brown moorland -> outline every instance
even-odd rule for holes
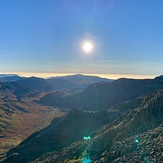
[[[61,115],[65,114],[58,109],[44,105],[36,103],[35,100],[37,100],[45,94],[43,91],[42,93],[30,94],[28,94],[20,98],[18,98],[12,94],[6,93],[1,96],[0,105],[0,159],[4,158],[7,151],[12,148],[16,146],[22,141],[34,132],[44,128],[49,125],[52,119],[56,117],[63,116]]]

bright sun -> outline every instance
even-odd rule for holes
[[[92,43],[88,41],[86,42],[84,42],[83,46],[83,50],[88,53],[92,51],[93,47]]]

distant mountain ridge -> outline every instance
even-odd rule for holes
[[[82,90],[84,89],[91,84],[96,82],[103,81],[112,82],[113,80],[102,78],[96,76],[92,76],[78,75],[65,76],[57,77],[52,77],[47,79],[36,77],[29,77],[27,78],[12,74],[0,74],[0,82],[17,82],[20,84],[33,89],[40,90],[48,91],[51,90],[67,91],[74,90]]]
[[[25,77],[21,77],[17,75],[11,74],[0,74],[0,82],[10,82],[17,81],[24,78]]]
[[[79,83],[77,82],[81,83],[79,82],[88,83],[93,83],[103,81],[110,82],[114,81],[113,80],[105,78],[102,78],[97,76],[93,76],[78,74],[74,75],[71,75],[59,77],[53,77],[48,79],[59,79],[63,78],[73,82]]]
[[[40,102],[44,104],[61,108],[70,108],[75,107],[88,110],[99,110],[108,109],[117,106],[122,103],[129,100],[139,97],[163,88],[163,78],[159,77],[154,78],[156,79],[127,79],[123,78],[116,80],[112,82],[102,82],[94,83],[88,86],[84,91],[76,93],[71,94],[57,93],[50,93],[46,95],[42,98],[41,97]]]
[[[47,81],[46,80],[46,79],[35,77],[31,77],[23,79],[17,81],[17,83],[18,83],[25,86],[30,88],[31,89],[42,90],[47,91],[52,89],[52,85]]]
[[[74,90],[77,89],[81,90],[79,89],[84,89],[89,86],[89,85],[94,83],[103,81],[106,82],[111,82],[114,80],[99,77],[97,76],[89,76],[79,74],[73,75],[57,77],[48,78],[47,81],[51,83],[56,90],[67,90],[65,89],[70,90],[70,89]]]
[[[75,107],[87,110],[102,110],[111,108],[117,106],[122,103],[126,101],[131,100],[140,96],[142,96],[157,90],[163,88],[163,78],[160,76],[153,79],[127,79],[123,78],[110,82],[106,82],[104,78],[92,77],[80,75],[73,75],[75,76],[70,76],[52,79],[47,79],[39,78],[35,77],[25,78],[12,82],[5,83],[7,82],[2,83],[2,88],[12,92],[15,95],[22,95],[28,92],[36,90],[37,91],[46,91],[47,94],[39,100],[39,102],[48,105],[55,107],[64,108],[71,108]],[[88,77],[90,80],[87,84],[83,83]],[[94,83],[90,84],[86,87],[86,86],[90,81]],[[98,78],[99,82],[94,82]],[[76,80],[76,83],[71,82]],[[75,91],[80,90],[80,93]],[[64,78],[70,78],[68,80]],[[67,93],[67,91],[70,92],[71,93]],[[52,93],[47,93],[49,92],[54,92]]]

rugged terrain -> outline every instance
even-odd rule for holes
[[[18,145],[22,141],[34,132],[44,128],[49,125],[52,119],[56,117],[60,117],[66,113],[59,109],[35,102],[37,101],[48,93],[57,91],[61,89],[65,92],[75,90],[80,90],[86,87],[88,84],[93,83],[99,80],[110,80],[96,77],[92,77],[80,75],[78,75],[48,79],[37,78],[35,77],[26,78],[15,75],[5,75],[1,74],[0,77],[0,136],[0,159],[4,158],[7,151],[12,148]],[[80,76],[82,78],[82,82],[78,81]],[[78,84],[73,87],[71,86],[75,84],[76,81]],[[71,85],[67,85],[67,82],[71,83]],[[63,108],[61,109],[65,111],[69,111]],[[85,80],[89,78],[92,80]],[[60,87],[57,86],[60,85]]]
[[[8,152],[8,156],[14,153],[19,153],[18,160],[23,158],[23,162],[28,162],[35,159],[40,156],[47,153],[47,152],[56,151],[56,152],[64,147],[65,147],[76,141],[83,139],[84,136],[89,136],[91,132],[113,121],[116,115],[116,112],[109,112],[105,111],[97,113],[98,112],[86,112],[76,109],[72,109],[69,114],[63,117],[58,118],[54,119],[48,127],[40,131],[35,133],[29,137],[29,138],[24,141],[17,147]]]
[[[16,147],[7,152],[7,159],[3,161],[4,163],[35,162],[53,162],[60,163],[67,162],[72,163],[87,162],[106,163],[111,162],[115,163],[122,162],[162,162],[162,147],[163,141],[162,137],[163,117],[163,78],[161,76],[154,79],[137,80],[131,79],[121,79],[111,82],[103,82],[93,83],[84,90],[80,89],[80,92],[77,88],[75,91],[65,89],[65,91],[52,89],[51,84],[48,80],[44,80],[36,78],[23,79],[17,83],[11,84],[8,89],[4,89],[4,94],[9,89],[14,87],[10,99],[13,98],[13,103],[9,102],[13,108],[19,104],[27,105],[30,98],[31,100],[31,107],[37,105],[49,109],[53,109],[53,107],[66,111],[71,110],[69,113],[64,115],[64,116],[53,119],[49,126],[36,132],[23,141]],[[17,91],[17,85],[27,88],[25,91]],[[29,110],[24,107],[16,107],[20,110],[24,111],[27,115]],[[41,81],[40,83],[36,85],[37,81]]]
[[[163,88],[163,79],[160,75],[160,77],[156,77],[155,79],[145,79],[141,80],[135,79],[126,79],[124,78],[116,80],[112,82],[100,82],[92,84],[86,88],[86,89],[81,92],[71,93],[58,92],[50,93],[46,94],[43,98],[40,99],[39,103],[55,107],[59,107],[70,108],[76,107],[85,110],[94,110],[98,111],[107,109],[115,107],[122,103],[126,101],[128,101],[141,96],[146,96],[146,95],[155,91]]]
[[[148,96],[147,96],[139,106],[139,107],[134,109],[130,109],[119,117],[116,121],[111,124],[106,125],[100,129],[96,131],[91,134],[91,140],[81,140],[72,144],[68,147],[63,149],[57,153],[49,153],[43,156],[35,161],[33,162],[42,162],[59,163],[63,162],[76,163],[82,162],[82,160],[88,161],[89,155],[93,163],[94,162],[99,163],[106,163],[110,162],[115,163],[124,162],[128,163],[129,162],[135,163],[140,162],[144,163],[147,162],[163,162],[162,158],[163,146],[163,134],[162,136],[163,128],[163,90],[160,90]]]

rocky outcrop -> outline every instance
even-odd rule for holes
[[[148,162],[163,162],[163,158],[162,154],[163,150],[163,126],[162,121],[163,113],[163,109],[162,105],[163,101],[163,90],[160,90],[148,96],[144,100],[139,107],[132,110],[129,110],[126,112],[117,120],[114,123],[107,125],[93,133],[92,134],[92,139],[88,141],[82,140],[79,141],[66,148],[62,149],[60,152],[47,155],[42,157],[33,162],[41,161],[39,163],[46,162],[53,163],[70,162],[74,163],[81,162],[83,154],[86,153],[90,156],[91,160],[96,163],[119,163],[121,162],[126,163],[130,162],[134,163],[141,162],[143,163]]]

